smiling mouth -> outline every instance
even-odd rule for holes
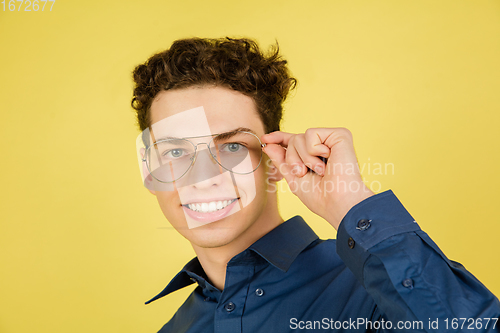
[[[182,205],[183,206],[195,212],[204,213],[211,213],[225,208],[237,200],[239,199],[237,198],[235,199],[229,200],[215,201],[199,203],[193,203]]]

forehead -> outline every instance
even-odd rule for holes
[[[219,87],[195,87],[169,90],[158,93],[151,106],[151,122],[154,132],[163,132],[168,131],[170,135],[174,134],[179,137],[186,136],[208,135],[230,131],[240,127],[250,128],[260,136],[264,133],[264,127],[258,113],[254,102],[252,98],[241,93],[227,88]]]

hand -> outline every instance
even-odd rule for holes
[[[342,219],[352,206],[375,194],[363,183],[354,149],[351,132],[345,128],[312,128],[301,134],[294,134],[278,131],[264,135],[261,140],[267,146],[262,149],[269,157],[275,166],[287,182],[292,192],[312,211],[325,219],[337,230]],[[319,157],[327,158],[327,165]]]

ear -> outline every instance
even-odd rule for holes
[[[156,191],[152,190],[153,186],[153,179],[151,175],[148,170],[146,163],[144,160],[145,148],[141,148],[140,150],[141,158],[141,166],[143,177],[143,181],[144,185],[148,190],[151,194],[156,195]]]
[[[283,175],[279,172],[278,168],[272,163],[271,159],[266,156],[265,161],[266,170],[268,178],[270,182],[277,182],[283,179]]]

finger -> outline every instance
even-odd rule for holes
[[[356,154],[355,153],[353,143],[352,133],[346,128],[338,127],[340,128],[312,128],[307,130],[306,136],[314,142],[317,142],[313,136],[317,136],[324,145],[330,148],[330,155],[327,159],[335,161],[335,163],[342,165],[353,165],[357,164]]]
[[[307,172],[307,168],[300,156],[297,150],[296,144],[300,145],[300,141],[304,139],[300,135],[296,135],[289,140],[289,144],[286,151],[286,162],[291,169],[292,174],[299,177],[303,177]]]
[[[293,178],[291,173],[291,169],[286,162],[286,150],[281,146],[277,144],[267,144],[263,149],[264,153],[266,153],[280,174],[284,177],[287,182],[290,182]]]
[[[287,147],[290,139],[294,134],[280,131],[277,131],[266,134],[261,137],[261,141],[264,143],[269,144],[278,144],[284,147]]]
[[[307,139],[316,144],[322,143],[328,147],[331,148],[337,143],[341,141],[352,142],[352,135],[350,131],[346,128],[310,128],[304,133]]]
[[[328,137],[328,133],[332,132],[331,128],[330,131],[325,131],[329,129],[322,129],[312,128],[307,130],[304,134],[306,144],[306,148],[308,153],[313,156],[320,156],[326,158],[330,157],[330,148],[324,144]]]
[[[324,162],[320,158],[316,156],[317,152],[312,154],[310,153],[310,149],[308,149],[306,140],[305,139],[301,140],[294,140],[294,146],[300,158],[306,167],[320,175],[324,176],[324,171],[326,166]],[[288,149],[291,150],[290,146]]]

